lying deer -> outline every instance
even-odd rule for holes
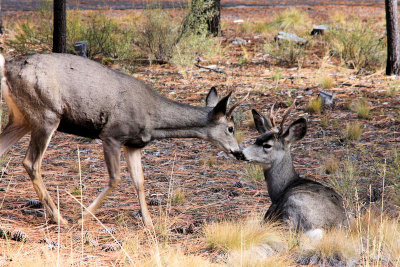
[[[263,116],[253,109],[252,112],[256,128],[261,135],[256,139],[255,144],[249,146],[242,151],[246,160],[260,164],[263,168],[269,195],[271,199],[272,203],[264,218],[265,221],[279,219],[286,223],[292,228],[298,230],[307,231],[315,229],[328,228],[338,225],[347,225],[347,220],[341,197],[332,189],[317,182],[306,179],[300,178],[296,172],[293,165],[290,150],[291,144],[301,139],[305,136],[307,129],[307,124],[305,118],[301,118],[293,122],[284,132],[284,124],[287,117],[294,105],[285,111],[280,126],[276,125],[273,107],[271,109],[270,115],[268,119]]]
[[[176,102],[164,97],[139,80],[125,74],[110,69],[96,62],[73,55],[63,54],[38,54],[30,56],[17,58],[7,62],[0,54],[0,68],[3,75],[1,82],[2,93],[9,108],[9,121],[0,136],[0,155],[4,154],[9,148],[26,134],[31,133],[31,140],[23,164],[32,181],[35,190],[52,221],[67,224],[66,220],[60,215],[42,181],[41,168],[42,157],[55,130],[90,138],[98,138],[102,140],[105,160],[110,178],[108,184],[88,208],[83,217],[87,216],[98,208],[104,199],[120,183],[120,155],[122,146],[128,162],[128,168],[138,195],[144,224],[151,227],[152,221],[145,200],[144,179],[141,161],[141,149],[153,140],[167,138],[198,138],[208,140],[228,153],[240,158],[241,153],[234,134],[234,125],[231,112],[241,103],[237,103],[227,110],[230,93],[219,101],[217,93],[214,87],[208,93],[205,107],[197,107]]]

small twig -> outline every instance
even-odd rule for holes
[[[227,75],[227,73],[219,69],[210,68],[208,67],[202,66],[198,64],[195,64],[196,67],[205,69],[216,72],[217,73],[221,73]]]

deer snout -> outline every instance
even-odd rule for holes
[[[248,161],[247,160],[245,156],[242,151],[233,151],[230,153],[234,156],[236,156],[234,157],[238,160]]]

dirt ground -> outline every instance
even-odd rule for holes
[[[215,65],[227,74],[195,68],[187,75],[170,65],[134,65],[134,76],[145,81],[168,97],[188,104],[203,105],[205,97],[211,86],[216,86],[222,96],[234,89],[234,99],[240,99],[251,89],[250,96],[237,115],[247,117],[237,128],[243,135],[244,145],[251,143],[258,134],[249,126],[247,113],[252,107],[266,113],[274,102],[276,107],[285,108],[289,99],[297,98],[297,105],[288,121],[304,116],[308,119],[309,129],[305,138],[293,146],[292,153],[297,171],[304,177],[327,182],[330,176],[322,168],[325,159],[334,155],[342,165],[349,157],[357,163],[366,191],[370,182],[379,193],[379,182],[368,180],[368,174],[374,171],[374,162],[391,157],[393,151],[400,148],[400,94],[391,97],[387,96],[387,85],[399,78],[385,77],[383,73],[369,74],[358,74],[353,70],[332,66],[326,69],[321,68],[321,54],[319,50],[303,64],[301,69],[294,67],[280,69],[283,77],[276,90],[272,77],[278,67],[261,50],[262,37],[237,33],[233,21],[237,19],[261,20],[283,9],[283,7],[262,7],[256,8],[227,8],[222,10],[222,19],[227,26],[223,33],[226,56]],[[247,180],[246,164],[230,158],[207,142],[193,139],[181,140],[163,140],[154,142],[143,150],[143,159],[147,202],[162,204],[150,206],[150,211],[155,221],[164,220],[169,188],[180,188],[186,197],[183,203],[173,204],[168,214],[169,243],[179,244],[187,250],[210,257],[215,257],[201,242],[201,226],[204,222],[234,218],[243,218],[253,213],[262,218],[270,203],[265,184]],[[57,132],[51,142],[44,159],[42,169],[46,186],[56,201],[58,193],[61,213],[72,222],[71,227],[62,229],[61,234],[65,240],[80,233],[80,226],[75,223],[79,216],[80,206],[67,192],[74,192],[79,187],[78,150],[82,168],[83,194],[83,204],[88,205],[108,182],[100,141],[81,138]],[[27,247],[36,245],[41,238],[57,239],[57,226],[47,224],[42,211],[23,207],[29,199],[37,199],[30,181],[21,163],[30,139],[27,135],[8,153],[6,173],[0,180],[0,218],[2,226],[14,230],[21,230],[29,236]],[[127,169],[125,160],[122,156],[122,181],[95,214],[104,225],[115,228],[117,239],[122,240],[143,228],[138,214],[139,206]],[[317,76],[322,70],[334,77],[334,85],[329,91],[335,93],[335,105],[319,114],[311,114],[305,111],[306,102],[317,96],[321,88],[316,83]],[[315,6],[302,8],[322,24],[333,11],[357,14],[362,18],[384,18],[384,7]],[[368,120],[358,118],[356,113],[346,109],[346,104],[362,96],[372,105],[372,117]],[[342,137],[346,122],[362,122],[364,132],[360,141],[343,141]],[[95,236],[101,245],[110,242],[112,237],[101,231],[102,227],[96,220],[85,223],[85,230]],[[86,252],[105,264],[120,257],[120,252],[105,252],[96,247]],[[249,53],[249,59],[246,64],[239,64],[238,60],[243,52],[242,48],[231,43],[235,36],[252,41],[244,45]],[[325,116],[329,118],[328,126],[321,126],[321,119]],[[189,226],[194,233],[185,233]]]

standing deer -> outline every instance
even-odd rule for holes
[[[35,190],[52,221],[67,224],[66,220],[60,215],[42,181],[41,168],[42,157],[55,130],[90,138],[98,138],[102,140],[105,160],[110,178],[108,184],[88,208],[91,213],[95,212],[105,198],[120,183],[120,155],[122,146],[127,159],[129,171],[139,199],[142,216],[145,226],[152,226],[152,221],[145,200],[144,179],[141,161],[141,149],[153,140],[167,138],[198,138],[208,140],[226,152],[240,158],[242,154],[234,135],[234,125],[231,112],[244,100],[235,104],[227,112],[227,106],[231,93],[218,101],[217,91],[213,87],[208,93],[205,107],[198,107],[176,102],[164,97],[139,80],[125,74],[110,69],[96,62],[73,55],[63,54],[37,54],[18,58],[6,62],[0,54],[0,68],[3,75],[1,82],[2,93],[9,108],[9,121],[0,136],[0,155],[6,152],[9,148],[26,134],[31,133],[31,140],[23,164],[32,181]],[[83,218],[91,214],[85,211]]]
[[[293,122],[284,132],[284,124],[287,117],[295,103],[291,107],[287,109],[283,115],[280,126],[276,125],[274,112],[272,106],[269,118],[266,118],[253,109],[252,112],[256,128],[261,135],[256,139],[255,144],[249,146],[242,151],[246,160],[259,164],[263,167],[264,173],[269,195],[271,199],[272,203],[264,217],[265,221],[278,219],[286,223],[292,228],[303,231],[327,229],[337,225],[346,225],[348,223],[343,205],[342,198],[332,189],[317,182],[306,179],[300,178],[296,172],[293,165],[290,150],[291,144],[301,139],[305,136],[307,129],[307,124],[305,118],[301,118]]]

